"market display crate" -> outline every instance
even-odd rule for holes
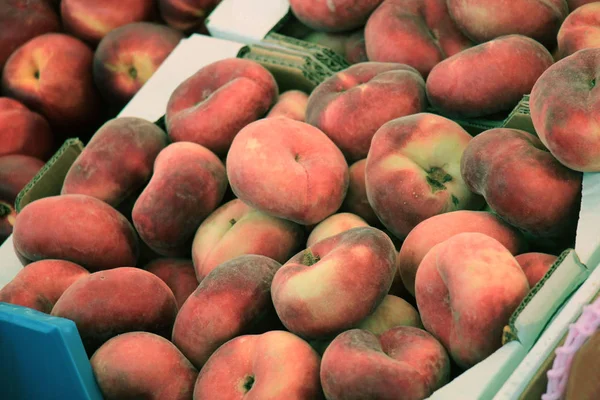
[[[600,181],[595,174],[585,174],[580,218],[575,249],[569,249],[560,256],[547,274],[532,290],[512,316],[505,330],[502,347],[485,360],[468,370],[431,396],[432,399],[476,398],[481,399],[492,398],[526,357],[550,319],[569,297],[587,278],[600,259],[600,201],[596,200],[600,193]],[[239,57],[258,61],[272,72],[281,86],[287,89],[300,89],[309,92],[319,83],[344,67],[343,63],[339,63],[318,48],[306,49],[290,46],[285,49],[278,49],[261,43],[248,45],[241,43],[199,35],[194,35],[182,41],[147,83],[121,112],[119,116],[133,116],[143,118],[161,125],[169,96],[179,84],[205,65],[224,58]],[[59,194],[66,173],[85,146],[77,139],[69,139],[20,194],[16,202],[17,211],[38,199]],[[89,363],[81,353],[81,342],[70,324],[59,318],[44,316],[51,326],[66,326],[70,339],[53,340],[39,338],[40,345],[53,347],[55,351],[65,354],[73,367],[73,375],[80,378],[70,380],[82,393],[87,393],[88,398],[95,398],[97,391],[94,381],[89,379]],[[5,321],[11,321],[6,315],[17,312],[22,323],[10,322],[3,332],[11,346],[2,348],[2,357],[16,358],[28,344],[18,340],[24,329],[31,333],[37,330],[26,322],[41,316],[1,305],[0,316]],[[4,266],[0,272],[0,287],[4,286],[22,267],[12,248],[12,241],[10,237],[0,248],[0,258]],[[503,126],[524,129],[531,129],[526,96],[504,122]],[[30,381],[20,382],[15,377],[25,372],[18,368],[5,375],[6,383],[14,389],[25,390]],[[58,361],[50,361],[39,368],[58,369]]]

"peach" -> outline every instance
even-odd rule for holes
[[[109,340],[96,351],[90,361],[95,377],[104,399],[109,400],[118,400],[130,398],[142,398],[150,400],[168,399],[173,400],[188,400],[192,398],[195,382],[198,372],[193,366],[174,345],[162,337],[151,333],[141,332],[131,332],[122,334]]]
[[[558,58],[563,58],[583,49],[600,47],[600,3],[591,3],[578,8],[569,15],[562,24],[558,33]]]
[[[34,157],[23,155],[6,155],[0,157],[0,199],[13,204],[19,193],[35,176],[44,165],[44,162]]]
[[[387,235],[378,229],[367,227],[358,227],[319,242],[291,258],[275,275],[271,289],[274,306],[281,321],[290,331],[307,338],[326,338],[352,327],[374,312],[388,292],[394,276],[394,265],[396,253],[393,244]]]
[[[2,2],[2,7],[0,7],[0,25],[2,28],[0,31],[0,71],[1,71],[10,55],[19,47],[31,39],[40,35],[51,32],[58,32],[61,28],[58,16],[46,0],[7,0]]]
[[[348,184],[348,166],[341,152],[329,138],[318,129],[305,123],[287,118],[279,117],[260,120],[247,126],[239,132],[233,142],[226,161],[227,173],[231,187],[236,196],[247,204],[271,215],[307,225],[318,223],[339,209],[345,196]]]
[[[339,213],[331,216],[322,221],[313,228],[307,240],[307,247],[311,247],[316,243],[328,238],[357,227],[368,227],[369,225],[363,219],[356,215],[348,213]]]
[[[444,60],[434,67],[428,78],[426,86],[428,98],[432,106],[441,112],[450,116],[474,118],[510,110],[521,100],[523,95],[529,93],[540,76],[553,62],[553,57],[543,46],[532,39],[519,35],[508,35],[473,47]]]
[[[512,0],[508,2],[501,0],[489,0],[482,2],[475,0],[448,0],[448,10],[459,28],[469,37],[479,43],[486,42],[501,36],[512,34],[518,34],[530,37],[545,45],[549,48],[553,48],[556,44],[556,35],[562,23],[569,11],[566,0]]]
[[[103,38],[95,52],[93,66],[93,76],[96,84],[104,98],[113,106],[120,108],[126,105],[129,101],[153,74],[182,39],[181,33],[169,27],[157,24],[144,22],[139,22],[126,25],[113,30]]]
[[[0,157],[12,154],[20,154],[46,160],[51,156],[53,150],[54,142],[53,134],[47,121],[39,114],[31,111],[19,102],[9,98],[0,97],[0,130],[2,133],[0,145]]]
[[[350,213],[352,213],[364,219],[369,225],[376,226],[381,224],[368,200],[366,189],[365,173],[367,158],[354,162],[349,168],[349,184],[346,196],[342,205],[341,209]]]
[[[267,115],[267,118],[278,117],[285,117],[304,122],[306,113],[306,108],[308,101],[308,95],[302,91],[296,90],[290,90],[281,94],[277,102],[271,109]]]
[[[16,252],[24,259],[30,262],[46,259],[61,259],[76,263],[91,271],[107,269],[136,264],[139,251],[137,237],[133,228],[124,216],[102,201],[85,195],[64,195],[44,198],[32,202],[25,206],[17,216],[14,227],[13,239]]]
[[[397,258],[397,268],[398,272],[393,288],[396,284],[403,285],[415,297],[415,279],[420,263],[428,252],[436,245],[460,233],[475,232],[487,235],[497,240],[513,255],[519,254],[526,250],[527,244],[524,236],[517,230],[492,213],[483,211],[473,211],[461,210],[438,215],[425,220],[416,226],[409,234],[403,243]]]
[[[225,168],[216,155],[204,147],[194,143],[182,142],[171,144],[159,153],[154,164],[154,172],[150,181],[135,203],[132,213],[133,223],[141,239],[153,250],[163,256],[175,257],[189,255],[193,237],[200,224],[221,202],[227,186]]]
[[[307,104],[306,122],[322,130],[342,151],[351,162],[367,157],[374,133],[385,123],[396,118],[424,111],[426,104],[424,80],[414,68],[400,64],[367,62],[354,65],[347,69],[336,74],[323,82],[312,93]]]
[[[168,140],[166,133],[156,125],[143,119],[132,117],[122,117],[107,121],[94,135],[85,148],[68,170],[62,187],[61,194],[83,194],[97,198],[115,207],[144,186],[151,177],[155,160],[158,154],[167,146]]]
[[[25,268],[21,269],[13,279],[0,290],[0,302],[9,303],[31,308],[49,314],[57,301],[66,290],[76,281],[90,274],[86,269],[72,262],[60,260],[42,260],[30,264]]]
[[[411,304],[399,297],[392,295],[386,295],[384,299],[374,312],[356,326],[356,328],[368,331],[378,336],[389,330],[398,326],[410,326],[418,328],[422,328],[421,320],[418,312]]]
[[[68,35],[51,33],[39,36],[29,41],[17,49],[7,60],[2,77],[2,89],[5,94],[20,101],[32,110],[45,116],[52,127],[70,132],[79,129],[87,128],[98,120],[101,107],[99,95],[93,84],[92,71],[93,53],[84,43]]]
[[[407,64],[417,69],[425,78],[434,66],[446,58],[454,55],[472,46],[471,41],[464,36],[456,26],[449,14],[445,0],[386,0],[370,17],[365,28],[365,37],[366,51],[370,61],[391,62]]]
[[[206,30],[204,23],[206,18],[222,0],[158,0],[161,18],[170,26],[181,31],[201,31]]]
[[[600,159],[597,155],[600,148],[600,141],[596,138],[600,129],[597,119],[600,97],[596,95],[596,82],[600,73],[600,48],[581,50],[574,54],[559,61],[551,67],[540,77],[531,91],[530,102],[531,119],[540,140],[557,160],[569,168],[584,172],[600,172]]]
[[[177,306],[175,298],[168,286],[157,276],[141,269],[129,267],[120,267],[114,269],[96,272],[81,278],[68,287],[53,307],[51,315],[66,318],[74,321],[88,355],[90,355],[112,337],[128,332],[137,331],[145,331],[169,338],[177,312]]]
[[[417,272],[415,286],[417,304],[424,327],[441,341],[454,361],[462,368],[469,368],[486,358],[501,346],[503,327],[508,324],[509,318],[529,292],[529,286],[527,278],[518,263],[508,250],[499,241],[480,233],[467,232],[458,234],[433,247],[422,260]]]
[[[341,32],[351,30],[363,26],[371,14],[382,2],[382,0],[330,0],[326,1],[314,0],[290,0],[290,7],[295,16],[303,23],[311,28],[319,31],[334,32]]]
[[[359,30],[348,37],[345,43],[344,53],[345,57],[350,64],[355,64],[369,61],[367,54],[365,37],[364,30]]]
[[[1,200],[0,201],[0,245],[12,234],[17,214],[12,205]]]
[[[523,270],[529,282],[529,286],[533,288],[547,273],[557,259],[557,256],[543,253],[531,252],[533,253],[527,253],[521,254],[515,257]]]
[[[271,106],[275,103],[278,93],[278,86],[270,72],[258,63],[250,60],[232,58],[218,61],[204,67],[180,84],[171,95],[168,103],[165,117],[167,130],[172,141],[189,141],[203,145],[220,156],[226,155],[233,140],[240,130],[250,123],[264,116]]]
[[[155,18],[155,5],[153,0],[130,0],[126,1],[118,0],[103,0],[100,2],[92,0],[62,0],[60,5],[62,21],[65,29],[70,34],[95,46],[107,34],[117,28],[124,25],[140,21],[147,21]]]
[[[347,331],[336,337],[324,353],[321,366],[320,376],[326,398],[343,400],[360,399],[395,399],[418,400],[426,398],[450,380],[450,360],[444,348],[434,337],[424,330],[412,327],[396,327],[377,336],[365,330],[355,329]]]
[[[284,331],[273,331],[258,335],[244,335],[231,340],[219,348],[210,358],[200,372],[194,390],[194,399],[228,400],[233,399],[262,400],[272,399],[315,400],[323,398],[319,380],[319,370],[320,358],[308,343],[291,333]]]
[[[192,257],[198,280],[201,280],[219,265],[236,257],[248,254],[254,254],[268,257],[280,263],[284,263],[303,247],[304,237],[302,229],[295,223],[265,214],[245,204],[238,198],[225,204],[216,210],[201,224],[196,233],[192,246]]]
[[[524,131],[514,129],[498,128],[486,131],[475,137],[464,152],[461,164],[461,172],[464,180],[470,189],[483,196],[494,212],[507,222],[532,236],[553,238],[568,237],[573,234],[577,224],[581,194],[582,174],[568,169],[560,164],[546,149],[537,137]]]
[[[463,209],[471,210],[483,207],[483,198],[472,194],[460,175],[460,164],[463,153],[472,138],[466,131],[455,122],[434,114],[422,113],[390,121],[381,127],[374,136],[368,156],[365,172],[366,189],[369,202],[381,222],[398,238],[404,239],[416,225],[430,217],[443,213]]]
[[[199,284],[194,269],[192,261],[187,259],[158,258],[152,261],[143,268],[157,276],[166,283],[173,293],[177,302],[178,308],[181,308],[190,295],[196,290]]]
[[[281,265],[268,257],[257,255],[246,255],[235,258],[220,265],[203,279],[198,287],[181,308],[176,319],[173,330],[173,342],[196,367],[201,368],[215,350],[230,339],[245,333],[260,321],[273,312],[270,294],[271,282],[275,273]]]

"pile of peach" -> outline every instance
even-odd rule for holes
[[[98,129],[66,175],[60,195],[33,201],[15,217],[13,237],[15,252],[25,267],[0,293],[0,301],[21,305],[75,321],[104,398],[201,399],[423,399],[498,349],[509,318],[566,247],[573,245],[581,198],[582,172],[600,171],[600,151],[596,81],[600,71],[600,49],[594,49],[585,27],[598,4],[584,5],[568,16],[566,1],[501,1],[373,0],[291,0],[292,10],[304,24],[323,31],[351,31],[365,24],[366,53],[371,61],[360,62],[326,80],[310,94],[294,91],[281,93],[272,74],[253,60],[227,59],[208,65],[187,79],[172,93],[165,111],[166,131],[150,121],[132,117],[111,119]],[[508,112],[528,92],[537,136],[517,129],[493,128],[474,137],[448,117],[484,117]],[[43,50],[13,58],[25,66]],[[34,85],[27,78],[5,81],[5,85]],[[555,63],[550,51],[557,43],[562,59]],[[431,105],[439,114],[424,112]]]

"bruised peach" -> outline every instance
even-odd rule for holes
[[[182,142],[169,145],[158,154],[154,164],[154,172],[150,181],[135,203],[132,213],[133,222],[142,240],[153,250],[161,255],[173,257],[189,255],[193,237],[200,224],[218,205],[224,196],[227,185],[227,179],[224,166],[214,153],[196,143]]]
[[[65,195],[43,198],[26,205],[17,216],[14,227],[13,240],[15,249],[22,259],[30,262],[47,259],[61,259],[76,263],[91,271],[95,271],[136,264],[139,252],[137,237],[133,228],[124,216],[105,203],[93,197],[82,195]]]
[[[72,262],[60,260],[42,260],[30,264],[25,268],[21,269],[13,279],[5,286],[0,291],[0,302],[5,302],[31,308],[49,314],[55,304],[66,289],[79,279],[89,275],[88,271],[82,267]]]
[[[486,358],[501,346],[503,328],[508,324],[509,318],[529,292],[529,285],[526,277],[518,263],[508,250],[498,241],[484,234],[468,232],[458,234],[432,248],[423,259],[417,272],[415,286],[417,304],[424,327],[441,341],[455,362],[462,368],[469,368]]]
[[[75,322],[85,348],[90,355],[109,339],[123,333],[135,331],[146,331],[170,338],[171,330],[177,314],[177,306],[175,298],[168,286],[157,276],[141,269],[128,267],[121,267],[109,270],[96,272],[77,280],[66,290],[53,307],[51,315],[66,318]]]
[[[281,117],[259,120],[245,127],[236,137],[227,156],[227,174],[234,193],[242,201],[263,212],[299,223],[309,225],[319,222],[339,209],[347,190],[348,182],[348,166],[341,152],[329,138],[318,129],[305,123]]]
[[[529,93],[540,76],[553,62],[553,57],[542,45],[530,38],[520,35],[507,35],[468,49],[441,62],[433,68],[427,80],[426,88],[429,101],[434,108],[448,116],[475,118],[510,110],[521,100],[522,96]]]
[[[354,65],[324,81],[312,93],[309,99],[306,112],[306,121],[321,130],[339,147],[349,160],[353,161],[367,157],[374,133],[385,123],[396,118],[424,111],[426,104],[424,81],[421,76],[414,68],[399,64],[368,62]]]
[[[201,368],[215,350],[230,339],[248,332],[253,326],[273,312],[269,290],[274,275],[281,265],[275,261],[264,256],[254,255],[245,255],[223,263],[204,278],[196,290],[188,299],[178,313],[173,330],[173,342],[196,367]]]
[[[65,178],[62,189],[60,194],[84,194],[100,199],[115,207],[148,182],[153,170],[153,165],[158,154],[167,144],[167,137],[165,132],[154,124],[143,119],[131,117],[123,117],[108,121],[97,131],[82,152],[71,166]]]
[[[129,398],[142,398],[150,400],[168,399],[173,400],[188,400],[192,398],[193,391],[198,372],[193,366],[172,343],[160,336],[145,332],[131,332],[119,335],[109,340],[96,351],[90,360],[93,372],[104,399],[109,400],[119,400]]]
[[[200,226],[196,232],[192,246],[192,257],[197,277],[200,281],[219,265],[234,258],[247,254],[253,254],[266,256],[280,263],[286,262],[301,248],[304,241],[304,235],[301,228],[295,223],[265,214],[245,204],[238,198],[225,204],[213,212]]]

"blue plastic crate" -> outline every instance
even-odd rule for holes
[[[52,316],[28,308],[0,302],[0,399],[13,400],[80,400],[102,400],[102,396],[95,380],[93,372],[74,322],[70,320]]]

